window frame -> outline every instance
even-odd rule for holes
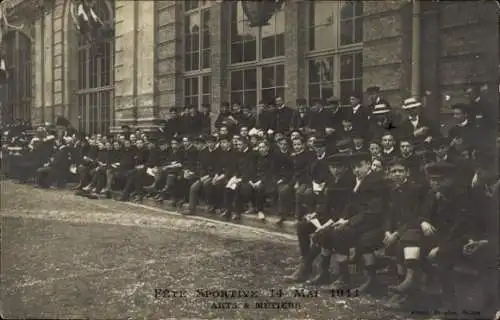
[[[287,70],[285,61],[281,61],[277,62],[273,61],[273,63],[268,62],[257,65],[252,66],[247,64],[244,66],[239,65],[236,67],[229,69],[229,94],[231,98],[231,103],[233,103],[232,96],[233,92],[243,93],[246,90],[232,90],[232,82],[233,72],[243,71],[252,69],[256,70],[256,89],[255,87],[256,95],[256,104],[262,99],[262,90],[269,89],[283,88],[285,93],[287,88],[286,84],[287,74]],[[276,66],[283,66],[283,86],[278,86],[274,85],[273,87],[263,88],[262,83],[262,69],[268,67],[274,68],[274,76],[276,77]],[[239,101],[243,105],[247,104],[243,101]],[[250,108],[254,108],[257,106],[251,106],[250,104]],[[286,97],[282,97],[283,99]]]
[[[209,97],[209,101],[211,101],[212,95],[212,80],[211,73],[206,72],[204,73],[199,73],[195,75],[189,76],[185,75],[183,78],[182,87],[183,85],[183,103],[185,104],[186,100],[189,98],[193,97],[197,97],[198,101],[198,105],[197,106],[198,110],[201,110],[201,106],[203,105],[203,99],[204,95]],[[196,78],[199,79],[198,80],[198,91],[197,95],[186,95],[187,90],[186,89],[186,81],[189,80]],[[209,91],[208,93],[204,93],[203,90],[203,78],[207,76],[210,82]],[[187,107],[192,104],[188,104],[190,105],[184,105]]]
[[[3,39],[8,45],[4,56],[8,78],[2,89],[3,93],[1,116],[2,122],[13,121],[20,119],[24,121],[31,121],[31,108],[33,100],[32,91],[32,70],[33,66],[32,53],[33,44],[30,38],[22,32],[17,30],[11,30],[6,33]]]
[[[244,92],[244,90],[233,91],[231,86],[232,80],[233,72],[242,71],[253,69],[256,70],[256,104],[262,99],[262,69],[266,67],[271,67],[275,68],[279,65],[282,65],[284,69],[284,80],[283,87],[279,86],[272,88],[284,88],[285,94],[287,89],[286,82],[287,77],[286,56],[286,41],[284,47],[284,54],[281,56],[276,56],[268,58],[262,58],[262,27],[253,27],[257,29],[257,35],[255,39],[256,43],[256,59],[252,61],[248,61],[233,63],[231,62],[232,58],[232,21],[230,18],[227,26],[225,35],[229,41],[227,41],[225,48],[228,58],[227,70],[229,74],[228,80],[229,88],[229,96],[232,101],[233,92]],[[228,6],[229,16],[231,16],[232,7]],[[281,10],[285,13],[286,4],[285,2]],[[239,101],[242,105],[247,104],[243,101]],[[286,27],[286,14],[285,16],[284,26]],[[241,5],[239,1],[235,1],[237,5]],[[257,106],[250,106],[250,108],[254,108]],[[275,15],[270,19],[275,19]],[[274,40],[276,44],[276,38]]]
[[[208,10],[210,15],[210,19],[213,18],[210,11],[214,3],[206,0],[198,0],[197,6],[188,10],[186,6],[188,3],[187,1],[183,3],[183,11],[182,46],[182,50],[184,58],[182,66],[183,70],[182,89],[183,87],[182,96],[182,100],[184,104],[188,98],[194,97],[194,95],[186,95],[186,80],[194,78],[198,78],[198,92],[197,96],[198,102],[197,108],[200,110],[203,103],[203,97],[208,95],[211,106],[212,94],[212,85],[211,60],[208,68],[203,68],[203,54],[204,50],[202,46],[203,44],[203,12]],[[186,18],[194,14],[199,14],[200,18],[200,25],[198,58],[199,68],[194,70],[187,70],[185,58],[187,54],[186,47],[186,40],[187,36],[185,28]],[[203,93],[203,77],[209,77],[210,81],[210,89],[208,94]],[[211,48],[213,39],[211,33],[209,32],[210,35],[209,50],[211,56]]]
[[[250,66],[263,66],[269,64],[275,64],[284,63],[286,59],[286,41],[284,47],[284,52],[282,56],[276,56],[268,58],[262,58],[262,27],[253,27],[257,29],[257,36],[255,37],[256,45],[256,59],[252,61],[247,61],[232,63],[232,43],[233,45],[232,36],[232,20],[228,18],[228,26],[226,29],[226,36],[229,40],[226,44],[226,50],[228,58],[228,69],[231,71],[238,69],[246,69]],[[229,16],[231,17],[233,8],[230,6],[228,6]],[[240,0],[234,1],[237,5],[241,5]],[[284,14],[286,3],[284,3],[282,9]],[[285,17],[284,25],[286,28],[286,15]],[[274,16],[270,19],[275,19],[275,14]],[[276,37],[274,40],[276,45]],[[286,32],[284,32],[283,35],[284,36]]]
[[[321,58],[325,58],[325,59],[333,57],[333,72],[334,78],[332,82],[334,96],[341,98],[341,84],[342,80],[340,71],[341,67],[341,57],[346,54],[351,54],[353,55],[359,53],[363,54],[363,39],[361,42],[344,45],[341,45],[341,14],[342,6],[349,1],[345,1],[331,2],[334,7],[334,23],[331,25],[333,30],[334,44],[335,44],[333,48],[318,49],[310,49],[311,41],[311,29],[316,29],[318,26],[311,26],[311,13],[314,12],[314,6],[315,2],[310,1],[306,7],[307,13],[306,26],[304,30],[305,34],[307,48],[305,56],[306,64],[305,69],[307,77],[306,96],[310,98],[310,88],[311,84],[309,74],[310,76],[310,61]],[[358,79],[363,80],[363,74],[361,73],[361,78],[350,78],[351,80]],[[361,23],[363,23],[363,12],[361,16]],[[320,97],[324,99],[329,97]]]
[[[116,36],[114,24],[113,27],[113,34],[108,38],[98,43],[92,42],[91,44],[84,42],[85,35],[77,34],[77,63],[78,61],[76,90],[74,92],[77,108],[79,130],[89,133],[109,133],[111,129],[115,124],[114,107],[115,88],[114,81],[115,42]],[[110,0],[106,0],[102,2],[103,8],[107,9],[112,16],[108,17],[108,20],[114,19],[115,12],[114,7],[114,1]],[[91,51],[96,50],[96,45],[104,45],[107,51],[104,58],[100,58],[96,53]],[[107,59],[107,78],[103,77],[105,70],[102,65],[103,59]],[[98,74],[94,77],[97,83],[92,83],[93,78],[92,73],[94,71]],[[108,79],[109,84],[103,84],[104,79]],[[92,70],[94,66],[93,62],[97,63],[96,70]],[[102,102],[109,99],[108,104]],[[94,103],[98,107],[92,107]]]
[[[206,29],[203,29],[204,22],[203,17],[203,12],[208,10],[210,15],[210,20],[212,17],[210,11],[212,4],[210,1],[203,1],[199,0],[198,6],[195,8],[187,10],[186,8],[187,2],[183,3],[183,25],[182,32],[182,50],[184,58],[188,53],[186,50],[186,40],[187,36],[185,26],[187,17],[193,15],[198,14],[200,18],[200,24],[198,44],[198,69],[190,70],[186,70],[186,62],[183,58],[183,70],[185,74],[193,74],[193,75],[205,72],[209,72],[211,69],[211,60],[208,68],[203,68],[203,55],[204,49],[202,45],[204,44],[203,37],[203,31]],[[209,31],[210,38],[208,50],[211,56],[212,35]],[[196,51],[189,51],[189,54],[191,54]]]

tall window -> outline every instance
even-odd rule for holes
[[[31,73],[31,43],[29,38],[21,32],[13,31],[6,34],[3,40],[6,48],[6,64],[8,75],[7,83],[4,89],[5,95],[2,104],[2,122],[7,123],[17,120],[29,121],[30,117],[32,88],[31,83],[32,74]]]
[[[331,96],[340,96],[342,103],[348,103],[350,95],[362,96],[362,35],[363,27],[362,23],[363,5],[362,1],[342,1],[338,2],[318,0],[310,3],[309,8],[309,24],[308,28],[309,50],[309,99],[320,98],[327,98]]]
[[[111,112],[114,92],[113,79],[114,37],[114,30],[108,30],[108,32],[103,32],[99,37],[95,37],[89,42],[87,36],[81,35],[79,37],[78,59],[79,63],[78,92],[77,90],[79,114],[79,126],[81,130],[87,133],[107,133],[112,125]],[[114,17],[114,3],[109,0],[97,1],[93,9],[102,21],[111,21]]]
[[[200,108],[201,104],[210,104],[211,80],[210,72],[211,54],[210,15],[210,11],[211,1],[205,0],[189,0],[184,2],[185,15],[184,28],[184,69],[185,73],[184,88],[185,105],[194,105]]]
[[[269,101],[278,96],[284,97],[284,83],[285,71],[284,64],[285,46],[284,42],[285,20],[284,6],[269,19],[269,25],[258,27],[250,27],[248,19],[244,12],[241,1],[232,1],[231,6],[230,32],[231,82],[231,102],[239,102],[254,108],[259,100]]]
[[[193,77],[184,79],[184,84],[185,106],[190,106],[192,105],[200,107],[203,104],[210,104],[211,90],[211,78],[208,74],[207,76]]]

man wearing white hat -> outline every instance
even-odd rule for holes
[[[392,124],[391,117],[391,110],[390,106],[386,103],[378,103],[373,106],[371,121],[369,132],[369,136],[378,141],[382,136],[384,134],[389,130],[393,130],[395,128]]]
[[[408,117],[404,120],[399,129],[402,135],[406,138],[412,138],[417,147],[430,143],[436,135],[436,129],[434,124],[422,114],[422,104],[416,97],[411,97],[404,100],[402,108],[406,113]]]

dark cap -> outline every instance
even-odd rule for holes
[[[367,94],[368,93],[371,94],[375,93],[379,93],[380,91],[380,87],[378,86],[371,86],[366,89]]]
[[[349,161],[353,166],[358,164],[363,161],[365,161],[370,162],[371,158],[369,153],[363,152],[358,152],[351,154],[349,158]]]
[[[210,135],[206,137],[206,142],[216,142],[218,137],[213,135]]]
[[[313,104],[319,104],[323,105],[325,102],[325,100],[321,98],[315,98],[312,100]]]
[[[350,160],[350,154],[346,153],[335,153],[337,154],[330,155],[327,159],[328,163],[334,165],[345,165],[349,164]]]
[[[189,109],[197,109],[197,106],[193,105],[189,105],[188,108]]]
[[[445,146],[449,147],[451,142],[450,138],[444,137],[437,137],[439,138],[434,138],[431,143],[430,146],[434,149],[441,148],[439,147]]]
[[[327,143],[326,139],[323,137],[316,137],[315,141],[314,142],[314,147],[320,148],[322,147],[326,147]]]
[[[337,150],[349,149],[350,147],[352,150],[353,146],[353,143],[351,138],[345,138],[338,141],[337,140],[336,146],[335,144]]]
[[[296,104],[299,105],[305,105],[307,104],[307,100],[304,98],[299,98],[296,100]]]
[[[330,97],[326,100],[327,105],[328,104],[337,104],[341,101],[340,100],[338,97],[332,96]]]
[[[402,166],[406,168],[407,166],[407,164],[398,157],[395,157],[389,161],[386,166],[389,168],[397,165]]]
[[[451,106],[451,109],[457,109],[461,110],[466,113],[470,111],[470,106],[468,104],[462,103],[456,103]]]
[[[129,125],[122,125],[121,128],[123,130],[130,130],[131,129]]]
[[[179,143],[180,141],[180,139],[176,137],[173,137],[170,141],[172,144],[174,142]]]
[[[171,107],[169,110],[169,112],[173,113],[174,112],[178,112],[179,110],[179,108],[177,107]]]
[[[204,143],[205,141],[205,140],[204,136],[200,135],[195,137],[194,137],[193,141],[199,143]]]
[[[425,168],[425,170],[428,176],[443,177],[453,177],[456,171],[456,166],[450,163],[445,162],[442,162],[438,163],[432,163],[428,164]]]

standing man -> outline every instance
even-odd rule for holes
[[[275,131],[281,133],[285,133],[289,131],[292,123],[292,119],[294,112],[292,109],[285,105],[284,101],[282,97],[276,97],[275,101],[276,103],[276,124],[274,132]]]

